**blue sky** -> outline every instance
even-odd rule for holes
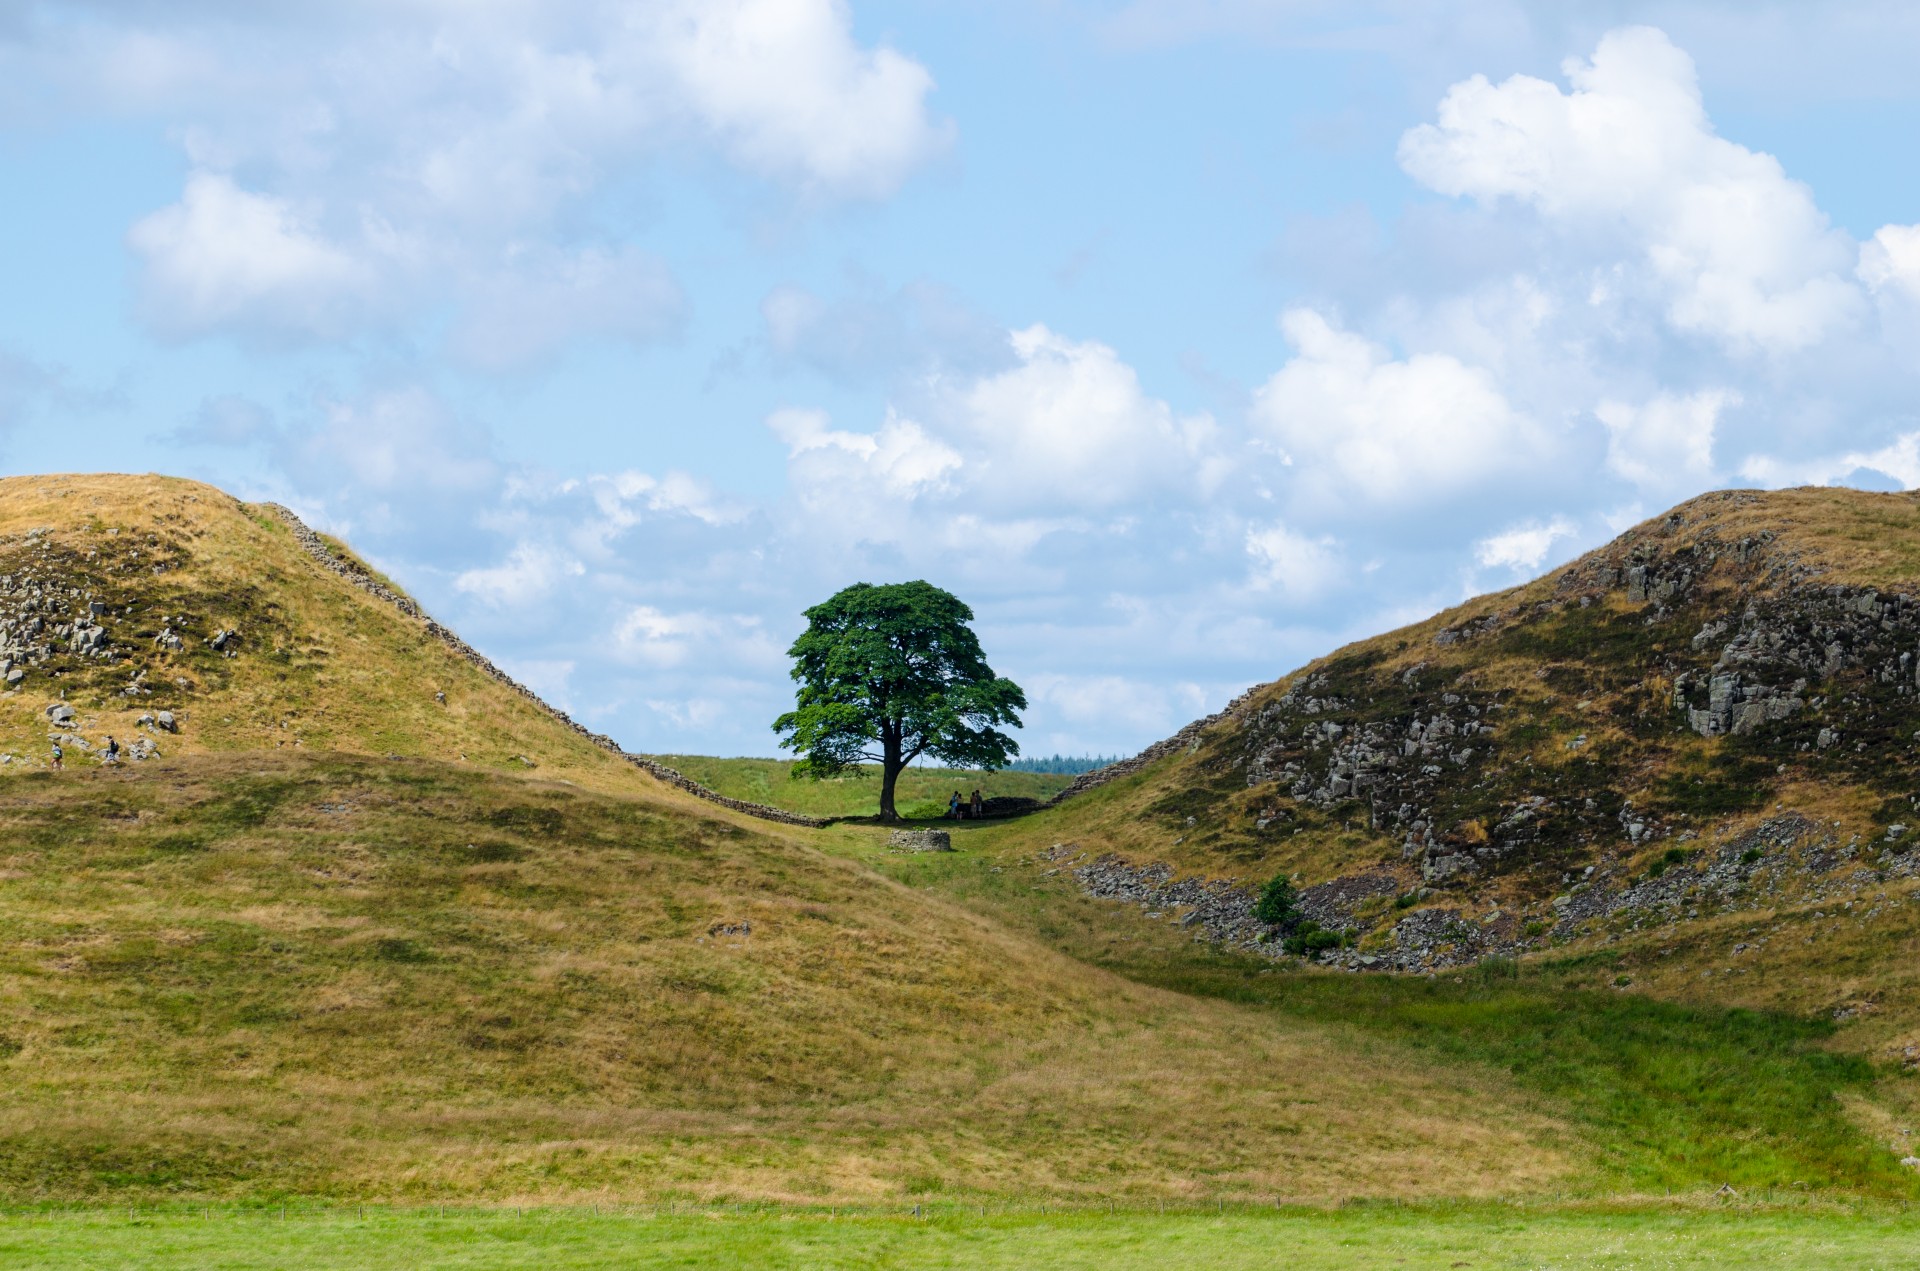
[[[817,0],[345,0],[339,4],[0,0],[0,462],[8,471],[165,470],[286,502],[355,542],[476,643],[563,706],[637,750],[769,753],[801,610],[849,582],[928,577],[973,603],[991,660],[1029,688],[1028,752],[1133,750],[1339,643],[1528,577],[1701,490],[1730,485],[1920,486],[1920,169],[1909,160],[1920,112],[1920,14],[1884,3],[1322,3],[1306,0],[862,4]]]

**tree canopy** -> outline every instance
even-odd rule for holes
[[[974,612],[954,595],[924,581],[886,585],[854,584],[805,612],[809,626],[789,650],[798,687],[796,708],[778,717],[773,726],[785,748],[804,754],[793,770],[795,776],[826,778],[868,761],[882,765],[881,816],[895,819],[893,793],[900,769],[922,755],[957,766],[996,769],[1018,753],[1018,744],[998,726],[1018,727],[1027,702],[1019,685],[993,673],[970,626]]]

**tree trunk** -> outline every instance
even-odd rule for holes
[[[900,739],[889,732],[883,738],[883,768],[879,815],[881,820],[889,822],[899,820],[895,805],[895,791],[898,776],[904,765],[901,755],[902,749]]]

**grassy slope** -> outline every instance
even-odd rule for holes
[[[148,668],[155,694],[127,708],[111,695],[130,667],[60,666],[0,703],[0,727],[44,747],[43,705],[62,687],[92,732],[129,729],[133,712],[169,706],[187,721],[165,760],[106,773],[8,776],[0,910],[20,937],[0,965],[0,1169],[13,1196],[317,1195],[640,1196],[668,1193],[849,1197],[953,1192],[1300,1196],[1469,1194],[1570,1183],[1613,1187],[1713,1181],[1733,1163],[1758,1180],[1887,1186],[1885,1152],[1866,1160],[1830,1105],[1862,1084],[1855,1069],[1818,1070],[1818,1029],[1778,1019],[1757,1030],[1712,1009],[1636,1016],[1574,981],[1378,989],[1356,977],[1284,977],[1223,963],[1159,925],[1085,901],[1032,858],[1054,838],[1100,836],[1156,854],[1182,833],[1142,805],[1194,789],[1180,760],[1042,816],[970,832],[951,858],[889,856],[874,829],[770,830],[676,795],[573,736],[302,556],[282,530],[208,488],[147,478],[48,478],[0,482],[0,568],[19,569],[26,528],[55,525],[44,563],[135,609],[111,630]],[[185,616],[185,653],[153,651],[158,622]],[[237,624],[242,656],[216,659],[198,641]],[[1544,1057],[1538,1039],[1555,1009],[1571,1020]],[[729,942],[706,928],[746,918],[754,934]],[[1322,835],[1359,859],[1365,835]],[[1797,1119],[1808,1129],[1803,1149],[1778,1140]],[[387,753],[439,757],[423,764],[364,759]]]
[[[1603,1034],[1625,987],[1670,1002],[1691,1021],[1673,1035],[1747,1079],[1741,1055],[1755,1039],[1721,1031],[1728,1007],[1770,1011],[1781,1041],[1797,1035],[1850,1058],[1826,1075],[1778,1072],[1780,1101],[1739,1113],[1788,1136],[1813,1087],[1834,1092],[1812,1102],[1825,1123],[1843,1105],[1883,1151],[1911,1152],[1920,1104],[1920,896],[1913,881],[1872,882],[1870,852],[1858,897],[1826,899],[1794,878],[1747,910],[1589,938],[1539,955],[1538,990],[1508,1001],[1421,1005],[1431,986],[1288,992],[1287,1011],[1365,1019],[1398,1035],[1441,1034],[1431,1023],[1442,1009],[1459,1017],[1449,1046],[1527,1074],[1527,1018],[1554,1002],[1601,1030],[1600,1066],[1651,1073],[1661,1062],[1685,1072],[1684,1053],[1645,1063]],[[1510,704],[1494,742],[1503,773],[1486,783],[1495,794],[1578,786],[1595,772],[1709,843],[1740,833],[1781,808],[1801,811],[1833,827],[1837,839],[1880,840],[1887,788],[1912,790],[1912,757],[1801,754],[1761,738],[1702,739],[1674,724],[1658,674],[1659,658],[1687,655],[1690,634],[1746,593],[1711,576],[1660,628],[1648,628],[1645,608],[1610,595],[1585,608],[1445,648],[1432,642],[1436,632],[1552,600],[1578,562],[1535,583],[1475,600],[1416,625],[1347,647],[1264,690],[1247,713],[1271,704],[1303,676],[1325,671],[1364,692],[1383,692],[1415,667],[1433,684],[1464,683]],[[1026,851],[1056,840],[1255,883],[1283,870],[1311,883],[1366,867],[1405,871],[1396,832],[1371,832],[1364,808],[1302,809],[1265,834],[1253,822],[1287,800],[1270,785],[1251,789],[1236,762],[1242,727],[1232,720],[1214,729],[1203,747],[1069,804],[1039,823],[1005,829],[1008,843]],[[1799,489],[1743,499],[1706,498],[1636,530],[1682,546],[1704,531],[1727,543],[1772,532],[1777,552],[1821,573],[1818,581],[1920,594],[1920,496]],[[1673,837],[1640,849],[1601,838],[1554,847],[1550,864],[1436,892],[1429,903],[1477,916],[1493,910],[1551,922],[1546,900],[1565,885],[1563,872],[1615,851],[1636,869],[1675,844]],[[1629,1136],[1661,1122],[1631,1100],[1589,1110]],[[1539,1088],[1584,1089],[1547,1068]],[[1896,739],[1920,725],[1908,701]],[[1185,983],[1183,975],[1141,971],[1145,979]]]
[[[1086,1268],[1090,1271],[1162,1267],[1272,1268],[1278,1256],[1297,1271],[1375,1266],[1420,1268],[1500,1267],[1663,1268],[1911,1267],[1918,1226],[1909,1215],[1871,1211],[1677,1208],[1622,1212],[1500,1207],[1424,1209],[1361,1206],[1334,1212],[1229,1212],[1219,1215],[1133,1213],[1003,1217],[960,1214],[917,1220],[900,1215],[856,1218],[782,1213],[669,1217],[542,1211],[525,1214],[293,1214],[288,1217],[180,1214],[0,1221],[0,1258],[45,1268],[139,1265],[152,1271],[258,1268],[293,1271],[352,1266],[362,1271],[542,1267],[558,1271],[667,1267],[846,1268]]]
[[[18,691],[0,694],[0,747],[44,767],[48,751],[45,706],[62,696],[79,714],[77,733],[97,745],[109,733],[128,743],[142,713],[171,710],[182,720],[179,734],[155,739],[167,755],[244,750],[318,750],[439,757],[501,771],[540,770],[604,790],[667,794],[658,783],[550,720],[539,708],[462,662],[422,627],[314,565],[281,522],[205,485],[164,477],[56,476],[0,479],[0,574],[34,573],[110,606],[103,623],[120,657],[113,664],[61,655],[31,673]],[[205,643],[221,627],[239,631],[238,657],[224,658]],[[187,648],[173,653],[153,644],[163,627],[183,634]],[[149,691],[133,698],[121,692],[138,671]],[[43,538],[26,537],[39,526],[53,530]]]
[[[0,1187],[13,1201],[183,1195],[552,1198],[752,1195],[849,1199],[924,1194],[1254,1195],[1466,1194],[1545,1187],[1575,1172],[1579,1143],[1493,1073],[1458,1069],[1333,1024],[1279,1024],[1260,1011],[1140,987],[802,843],[803,837],[531,778],[509,780],[456,765],[278,753],[168,760],[103,772],[15,777],[1,815],[0,924],[12,937],[0,958]],[[847,826],[831,842],[877,848],[881,831]]]
[[[775,759],[658,755],[657,759],[723,795],[817,816],[858,817],[878,814],[878,766],[868,764],[860,774],[827,780],[792,780],[790,760]],[[1044,800],[1064,789],[1075,779],[1070,775],[1017,772],[985,772],[912,766],[902,773],[896,788],[896,805],[907,818],[943,818],[951,794],[957,790],[965,797],[978,787],[985,797],[1024,797]]]
[[[1590,1186],[1641,1193],[1708,1186],[1846,1188],[1910,1197],[1917,1187],[1913,1172],[1896,1165],[1905,1143],[1876,1124],[1865,1133],[1848,1105],[1888,1097],[1873,1064],[1829,1051],[1833,1025],[1790,1014],[1732,1010],[1712,1002],[1670,1003],[1611,988],[1612,968],[1581,961],[1434,977],[1391,977],[1277,969],[1267,962],[1217,952],[1167,921],[1087,897],[1048,860],[1049,815],[970,830],[952,856],[869,856],[868,860],[914,886],[936,889],[1014,929],[1025,930],[1083,961],[1142,983],[1262,1010],[1279,1020],[1355,1031],[1472,1070],[1502,1070],[1540,1106],[1551,1106],[1580,1126],[1589,1149]],[[1124,790],[1092,795],[1124,800]],[[1920,1082],[1894,1076],[1903,1089]]]

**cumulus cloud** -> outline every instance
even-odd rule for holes
[[[145,320],[173,339],[224,331],[259,338],[339,339],[371,319],[432,312],[452,294],[465,309],[452,328],[453,351],[481,368],[522,369],[573,337],[655,340],[676,331],[684,301],[662,264],[630,241],[565,251],[556,244],[596,219],[595,199],[638,167],[703,150],[811,201],[884,198],[951,141],[952,126],[931,114],[932,74],[906,52],[856,40],[845,0],[664,0],[446,5],[436,1],[382,6],[33,6],[17,41],[0,47],[0,76],[29,99],[153,119],[178,138],[193,170],[178,200],[140,220],[131,232]]]
[[[1852,278],[1857,252],[1848,237],[1831,226],[1805,185],[1788,177],[1776,159],[1717,136],[1706,114],[1692,60],[1659,30],[1635,26],[1603,36],[1590,60],[1571,59],[1564,65],[1570,92],[1532,76],[1516,75],[1496,85],[1479,74],[1448,89],[1433,123],[1412,128],[1401,140],[1399,162],[1412,177],[1440,193],[1492,203],[1509,199],[1534,208],[1551,223],[1600,238],[1623,233],[1664,300],[1667,318],[1679,330],[1701,333],[1742,351],[1791,351],[1815,344],[1854,318],[1861,296]]]
[[[1883,227],[1862,247],[1858,273],[1874,292],[1902,292],[1910,299],[1920,299],[1920,225],[1889,225]]]
[[[1607,467],[1640,487],[1656,490],[1697,487],[1714,479],[1713,449],[1717,424],[1724,409],[1740,404],[1741,395],[1725,388],[1680,395],[1663,393],[1637,406],[1617,401],[1603,401],[1594,412],[1608,431]]]
[[[621,656],[656,668],[678,668],[696,653],[729,667],[732,674],[764,675],[782,665],[784,650],[764,632],[758,616],[718,614],[702,610],[668,612],[650,605],[636,605],[628,611],[615,630],[615,645]]]
[[[548,546],[523,543],[516,546],[506,560],[499,565],[462,571],[455,580],[456,589],[496,608],[511,608],[528,606],[546,598],[563,578],[583,576],[585,568],[582,563]]]
[[[1546,560],[1554,542],[1577,534],[1577,527],[1565,517],[1557,517],[1546,523],[1531,522],[1518,525],[1474,543],[1474,560],[1483,568],[1506,569],[1525,574],[1536,573]]]
[[[181,200],[135,223],[127,241],[143,263],[141,313],[152,328],[177,339],[228,326],[245,336],[324,338],[344,334],[369,299],[377,276],[370,262],[327,240],[288,201],[242,190],[225,174],[198,172],[189,177]]]
[[[1766,487],[1845,484],[1859,486],[1904,489],[1920,488],[1920,432],[1909,432],[1874,450],[1854,449],[1830,455],[1796,460],[1761,454],[1750,457],[1741,467],[1741,476]]]
[[[1282,329],[1297,354],[1254,395],[1253,425],[1284,453],[1311,503],[1335,492],[1375,503],[1425,503],[1527,465],[1543,454],[1547,441],[1538,427],[1508,402],[1492,375],[1446,354],[1423,353],[1396,360],[1381,346],[1337,327],[1313,310],[1295,309],[1282,316]]]
[[[1339,581],[1344,567],[1343,557],[1338,544],[1331,536],[1309,537],[1277,524],[1250,527],[1245,536],[1246,551],[1255,563],[1254,579],[1258,585],[1276,588],[1293,600],[1315,599]]]
[[[676,72],[693,114],[749,166],[835,194],[871,197],[890,193],[908,172],[947,144],[952,128],[929,120],[924,106],[934,81],[924,65],[890,48],[864,49],[852,42],[847,5],[841,0],[689,0],[667,6],[654,27],[654,38],[666,63]]]
[[[833,429],[825,412],[789,409],[774,413],[767,421],[770,428],[788,448],[790,480],[810,508],[831,514],[851,510],[867,499],[896,505],[944,488],[963,463],[961,455],[914,422],[891,416],[871,435]]]

